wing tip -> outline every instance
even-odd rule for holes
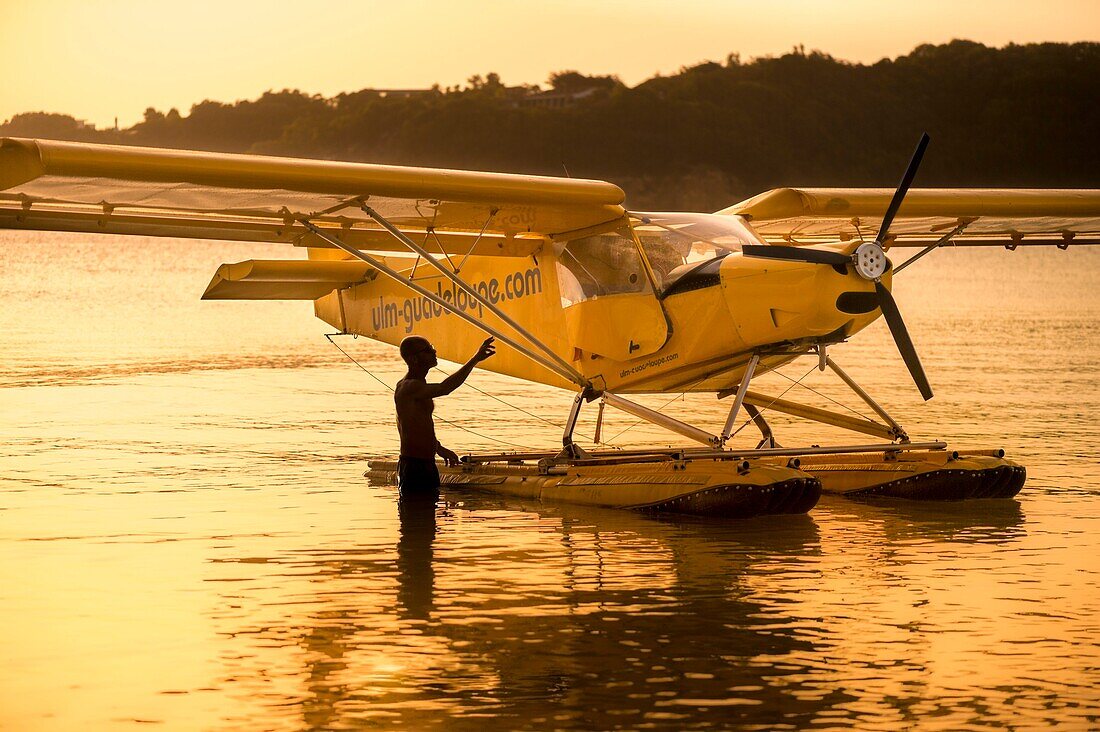
[[[7,137],[0,139],[0,190],[6,190],[26,183],[44,174],[45,169],[40,148],[34,140]]]

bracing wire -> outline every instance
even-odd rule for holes
[[[517,405],[510,403],[499,397],[483,390],[467,380],[463,385],[506,406],[553,427],[564,430],[565,425],[533,413]],[[331,335],[345,335],[341,333],[325,335],[326,339],[357,366],[370,376],[392,392],[393,388],[367,369],[331,339]],[[603,440],[598,442],[582,437],[585,442],[613,447]],[[451,374],[437,367],[436,370],[447,376]],[[440,421],[453,424],[440,416]],[[459,427],[462,429],[477,434],[467,428]],[[503,444],[509,444],[499,440],[494,440]]]
[[[698,380],[688,385],[686,389],[662,405],[656,411],[662,411],[674,402],[685,398],[687,393],[694,387],[711,377],[709,375],[705,375]],[[601,444],[611,446],[610,442],[616,439],[626,432],[647,420],[639,419],[628,426]]]
[[[551,420],[531,412],[517,405],[512,404],[497,396],[481,389],[467,380],[464,385],[483,395],[488,397],[506,406],[516,410],[526,415],[558,429],[565,430],[565,425]],[[614,447],[605,441],[596,441],[583,437],[581,439],[596,445],[604,445],[610,447]],[[436,367],[436,369],[445,375],[449,376],[449,373]]]
[[[610,443],[618,438],[626,432],[646,421],[643,419],[638,419],[602,443],[611,447]],[[661,406],[655,411],[662,411],[674,402],[683,399],[686,395],[687,391],[680,393]],[[703,378],[700,381],[690,385],[689,388],[701,382]]]
[[[810,369],[797,380],[791,379],[781,374],[793,382],[777,396],[773,398],[767,405],[759,408],[759,412],[762,416],[771,406],[796,386],[800,385],[802,381],[810,375],[817,366],[811,366]],[[729,436],[731,438],[737,434],[754,421],[752,416],[734,430]],[[776,370],[775,373],[781,373]]]
[[[348,359],[362,370],[369,376],[391,392],[393,392],[394,388],[377,376],[368,370],[334,341],[332,340],[332,336],[342,334],[324,334],[327,340]]]
[[[868,421],[874,421],[868,417],[851,407],[805,384],[799,384],[800,386],[829,401],[838,406],[847,410],[857,416]],[[790,381],[794,381],[790,377],[780,372],[776,371],[777,374]]]
[[[765,406],[760,409],[761,415],[765,412],[779,399],[790,391],[795,386],[799,385],[817,367],[813,366],[801,377],[797,380],[792,379],[784,374],[774,371],[793,383]],[[689,385],[688,389],[674,397],[657,409],[657,411],[662,411],[674,402],[684,398],[690,389],[710,377],[705,377]],[[611,437],[603,444],[608,444],[626,432],[640,424],[646,420],[639,419]],[[754,421],[751,417],[730,434],[731,438]]]
[[[465,386],[504,405],[521,412],[526,415],[549,425],[560,429],[564,429],[564,425],[553,421],[535,414],[519,406],[512,404],[497,396],[482,390],[467,380],[464,385]],[[451,374],[437,367],[435,368],[446,376],[450,376]]]
[[[792,382],[781,393],[760,409],[761,414],[769,410],[772,405],[795,387],[801,386],[862,418],[867,419],[864,415],[842,403],[802,383],[812,372],[816,366],[811,366],[809,370],[796,380],[777,370],[773,372]],[[529,411],[481,389],[467,381],[466,386],[481,394],[537,420],[559,429],[565,429],[563,425]],[[370,371],[332,339],[332,335],[346,335],[338,332],[337,334],[325,334],[326,339],[349,360],[369,376],[392,393],[394,388]],[[529,446],[520,445],[482,434],[465,426],[437,416],[439,421],[483,439],[518,449],[533,450]],[[585,442],[616,448],[612,443],[624,434],[646,420],[638,419],[608,439],[597,442],[585,438]],[[659,407],[656,411],[662,411],[676,401],[684,399],[688,391],[709,377],[703,377]],[[731,438],[739,433],[754,420],[750,417],[740,425],[730,434]],[[437,368],[443,374],[449,376],[449,373]]]
[[[531,451],[531,447],[506,441],[480,433],[465,426],[446,419],[442,417],[436,416],[439,421],[483,439],[517,449]],[[326,339],[347,358],[364,372],[391,392],[395,389],[370,371],[341,347],[332,339],[332,335],[345,335],[337,332],[337,334],[325,334]]]

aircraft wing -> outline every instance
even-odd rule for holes
[[[892,247],[924,246],[959,228],[950,243],[957,245],[1084,244],[1100,244],[1100,189],[909,189],[890,230]],[[825,240],[873,240],[895,190],[889,189],[817,188],[782,188],[765,192],[718,213],[744,215],[760,235],[771,240],[785,240],[794,244]]]
[[[549,239],[615,226],[624,216],[622,189],[601,181],[312,160],[10,138],[0,140],[0,228],[12,228],[280,242],[313,247],[332,246],[307,231],[299,221],[303,217],[350,245],[375,251],[408,251],[359,208],[364,202],[411,237],[453,255],[531,256]]]

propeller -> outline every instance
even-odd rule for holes
[[[863,241],[850,256],[831,251],[779,245],[771,246],[746,245],[741,248],[744,256],[831,265],[851,265],[860,276],[874,283],[880,309],[897,346],[900,354],[923,398],[928,401],[933,394],[914,346],[892,294],[880,281],[889,263],[883,249],[891,225],[916,174],[930,139],[928,133],[923,133],[907,168],[888,206],[875,240],[871,242]]]
[[[933,393],[920,361],[917,353],[892,294],[881,282],[875,281],[875,287],[881,311],[897,346],[900,354],[924,400],[932,399]]]

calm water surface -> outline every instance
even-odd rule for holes
[[[1100,724],[1099,389],[1100,251],[941,251],[899,276],[896,293],[938,396],[922,404],[880,322],[832,354],[918,438],[943,438],[962,446],[1003,447],[1029,469],[1020,500],[933,505],[824,499],[810,515],[738,522],[647,518],[624,512],[535,504],[471,493],[448,493],[439,506],[398,512],[393,487],[369,485],[362,476],[367,457],[396,451],[390,394],[328,344],[307,303],[200,302],[198,298],[219,262],[296,255],[295,251],[252,245],[0,232],[0,649],[0,728],[21,730],[147,727],[190,729],[631,729],[648,728],[865,729],[1094,728]],[[468,387],[439,403],[443,441],[458,450],[553,445],[571,398],[561,392],[479,372],[469,382],[508,405]],[[393,349],[345,337],[336,340],[387,384],[402,374]],[[673,415],[720,425],[725,407],[709,396],[647,398]],[[623,446],[668,442],[668,436],[610,412],[604,434]],[[824,375],[813,372],[787,396],[862,408]],[[851,442],[843,433],[816,432],[776,416],[780,442]],[[783,370],[796,381],[812,366],[808,361]],[[769,376],[773,394],[791,385],[783,377]],[[593,415],[586,414],[580,431],[591,436]]]

